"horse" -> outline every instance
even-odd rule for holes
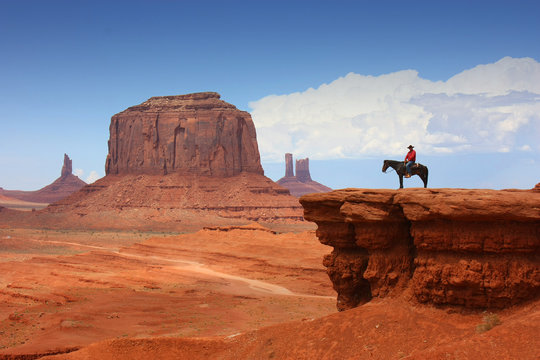
[[[403,188],[403,178],[406,173],[406,167],[403,161],[388,160],[384,160],[382,169],[382,173],[387,171],[388,167],[392,167],[396,172],[399,177],[400,184],[400,188]],[[421,164],[417,163],[411,166],[411,175],[418,175],[422,180],[424,184],[424,188],[427,188],[428,178],[428,168]]]

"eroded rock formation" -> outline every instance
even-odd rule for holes
[[[218,93],[207,92],[187,95],[154,97],[139,105],[131,107],[111,117],[109,151],[106,162],[106,176],[59,203],[47,209],[49,215],[76,214],[76,218],[69,221],[65,226],[97,227],[175,230],[228,223],[251,221],[274,222],[303,222],[302,208],[296,199],[288,191],[263,175],[254,126],[250,115],[221,100]]]
[[[71,174],[72,174],[72,161],[67,154],[64,154],[64,161],[61,172],[61,177],[65,177]]]
[[[291,153],[286,153],[285,155],[286,169],[285,176],[286,178],[290,177],[294,177],[293,163],[292,160],[293,160],[292,155]]]
[[[34,191],[6,190],[0,190],[0,194],[24,201],[38,203],[53,203],[62,199],[77,191],[87,184],[76,176],[72,174],[72,161],[67,154],[64,154],[64,160],[61,172],[61,176],[52,183],[38,190]]]
[[[500,308],[538,297],[540,290],[540,192],[513,190],[411,189],[398,191],[392,190],[374,190],[346,189],[323,194],[310,194],[299,199],[304,208],[304,218],[318,224],[317,235],[321,243],[333,246],[333,252],[325,257],[324,264],[338,294],[337,309],[344,310],[354,307],[373,297],[393,296],[409,288],[418,302],[484,308]]]
[[[306,183],[312,181],[312,180],[309,169],[309,158],[304,158],[306,159],[297,159],[296,162],[296,176],[297,180],[303,183]]]
[[[239,110],[234,106],[221,100],[219,94],[212,92],[205,92],[185,95],[153,97],[139,105],[131,107],[112,117],[110,128],[109,151],[106,162],[106,174],[166,174],[173,173],[223,177],[228,177],[247,172],[263,175],[258,148],[254,124],[249,113]]]
[[[293,171],[292,158],[292,154],[286,152],[285,156],[286,168],[285,176],[277,181],[278,184],[288,189],[293,196],[299,197],[306,194],[312,193],[327,192],[333,189],[312,180],[309,168],[309,158],[301,159],[296,159],[296,177]]]

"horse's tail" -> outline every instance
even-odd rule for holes
[[[425,184],[424,184],[425,186],[423,187],[427,187],[428,181],[429,170],[428,169],[426,165],[425,167]]]

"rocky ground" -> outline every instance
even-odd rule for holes
[[[320,261],[332,248],[320,244],[312,232],[278,234],[254,224],[243,227],[215,227],[188,234],[112,231],[0,229],[0,315],[0,359],[50,358],[55,359],[160,359],[175,358],[206,359],[468,359],[537,359],[540,355],[540,302],[533,301],[495,312],[457,307],[436,307],[415,302],[412,288],[394,297],[378,298],[354,309],[336,312],[336,295]]]
[[[314,232],[277,234],[270,230],[256,226],[213,228],[189,234],[154,233],[144,232],[14,229],[8,228],[0,229],[0,356],[42,354],[66,351],[106,339],[184,338],[214,336],[229,336],[254,330],[267,326],[296,320],[317,318],[335,312],[335,297],[320,259],[329,249],[317,243]]]
[[[208,338],[177,338],[121,339],[108,340],[71,353],[48,357],[46,359],[143,359],[318,359],[454,359],[538,359],[540,355],[540,341],[537,335],[540,328],[540,308],[538,302],[503,311],[494,315],[481,312],[461,312],[454,309],[443,309],[414,305],[402,299],[379,299],[357,308],[315,319],[306,319],[227,336]],[[486,315],[494,317],[502,323],[487,331],[483,331]]]

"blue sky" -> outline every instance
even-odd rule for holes
[[[216,90],[222,99],[252,113],[257,131],[265,174],[275,180],[284,175],[283,154],[290,151],[297,157],[310,157],[312,178],[331,187],[396,187],[397,177],[379,172],[384,158],[403,158],[402,144],[416,144],[420,161],[431,167],[431,187],[531,188],[540,180],[540,129],[538,112],[540,90],[536,86],[540,56],[540,3],[536,1],[226,1],[50,1],[0,0],[0,123],[0,188],[32,190],[45,186],[59,176],[64,152],[73,159],[73,166],[83,180],[103,176],[111,116],[150,97]],[[405,186],[419,186],[420,182],[411,179]]]

